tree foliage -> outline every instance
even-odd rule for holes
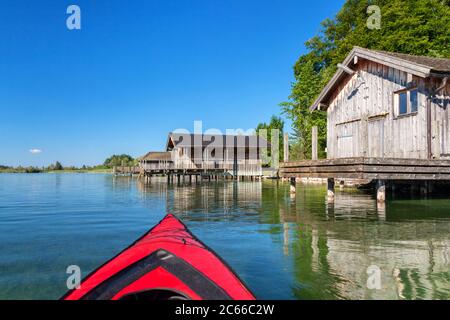
[[[54,166],[54,170],[63,170],[64,168],[60,162],[58,161],[57,160]]]
[[[262,122],[257,125],[256,132],[259,135],[262,129],[266,130],[267,136],[267,140],[271,145],[273,140],[272,133],[272,129],[278,130],[279,134],[278,138],[279,154],[279,160],[282,161],[283,155],[283,142],[284,126],[284,122],[281,117],[273,116],[272,116],[269,123]],[[268,156],[271,157],[271,148],[269,148],[268,151]]]
[[[311,157],[311,128],[317,125],[319,129],[319,156],[324,157],[326,144],[326,115],[322,112],[310,112],[309,108],[322,89],[335,73],[337,64],[343,61],[354,46],[358,46],[373,49],[428,56],[450,58],[450,0],[347,0],[335,18],[323,20],[321,33],[306,42],[307,53],[300,56],[293,69],[295,78],[289,100],[281,104],[284,113],[292,120],[294,134],[291,155],[299,159]],[[381,10],[381,28],[372,30],[367,27],[368,14],[366,9],[371,5],[378,5]]]
[[[104,161],[104,166],[105,166],[109,168],[116,166],[134,166],[136,163],[135,159],[129,155],[125,154],[121,154],[123,155],[114,155],[108,158]]]

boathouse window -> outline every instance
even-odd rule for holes
[[[418,90],[416,89],[410,91],[410,100],[411,112],[417,112],[418,110]]]
[[[407,94],[406,92],[402,92],[400,93],[399,94],[399,114],[406,114],[407,112]]]
[[[418,110],[418,89],[416,88],[411,88],[413,89],[408,89],[400,91],[399,91],[394,94],[395,98],[396,105],[398,109],[398,115],[415,114]]]

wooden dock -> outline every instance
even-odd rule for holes
[[[188,169],[147,169],[139,175],[148,181],[151,181],[152,177],[159,176],[163,176],[167,177],[168,183],[173,183],[175,177],[178,183],[187,181],[192,182],[194,178],[196,182],[197,181],[207,180],[209,181],[216,180],[226,180],[230,179],[235,180],[258,180],[261,176],[245,175],[233,175],[229,170],[221,168],[215,168],[203,169],[192,168]]]
[[[141,168],[137,166],[114,166],[113,169],[113,174],[116,175],[139,175],[141,172]]]
[[[346,158],[285,162],[281,164],[279,176],[285,178],[289,178],[291,182],[291,193],[295,194],[297,178],[326,178],[328,187],[327,198],[329,202],[334,202],[335,186],[335,180],[345,181],[347,179],[357,179],[369,181],[375,181],[378,202],[383,203],[386,201],[386,186],[395,187],[395,183],[406,182],[413,188],[419,187],[421,194],[427,194],[433,190],[433,183],[439,181],[450,182],[450,160],[403,159],[383,158],[372,158],[356,157],[354,158]]]
[[[222,166],[218,168],[210,167],[198,168],[194,167],[188,168],[177,168],[172,165],[163,165],[154,167],[146,166],[133,167],[123,166],[117,166],[113,168],[113,174],[117,176],[137,176],[146,180],[149,181],[156,176],[163,176],[167,177],[167,182],[172,183],[176,177],[178,182],[184,181],[188,181],[192,182],[193,178],[196,181],[205,179],[210,181],[213,180],[225,179],[246,180],[244,179],[252,180],[256,180],[260,178],[260,175],[233,175],[231,172],[229,167]]]
[[[384,180],[450,180],[450,160],[401,159],[383,158],[370,158],[358,157],[356,158],[350,158],[330,159],[287,162],[280,164],[280,176],[287,178],[296,177],[345,179]]]

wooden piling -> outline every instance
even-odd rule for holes
[[[291,177],[290,180],[290,192],[291,194],[295,194],[296,192],[296,179],[295,177]]]
[[[283,146],[284,152],[284,162],[288,162],[289,160],[289,136],[286,132],[284,135],[284,142]]]
[[[429,189],[428,185],[428,181],[424,181],[420,183],[420,195],[426,198],[428,195]]]
[[[377,202],[382,203],[384,203],[386,200],[386,190],[385,181],[378,178],[376,186],[377,194]]]
[[[433,181],[427,181],[426,184],[427,184],[428,194],[432,194],[434,191],[434,185]]]
[[[327,181],[327,201],[330,202],[334,202],[335,196],[335,182],[334,178],[328,178]]]
[[[318,128],[319,127],[315,126],[313,127],[312,128],[312,160],[317,160],[318,158]]]

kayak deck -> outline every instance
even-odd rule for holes
[[[211,300],[252,300],[256,298],[239,278],[223,260],[193,235],[181,221],[170,213],[158,224],[129,247],[112,259],[93,272],[82,281],[80,289],[70,291],[62,298],[66,300],[104,300],[137,299],[161,300],[174,299]]]

